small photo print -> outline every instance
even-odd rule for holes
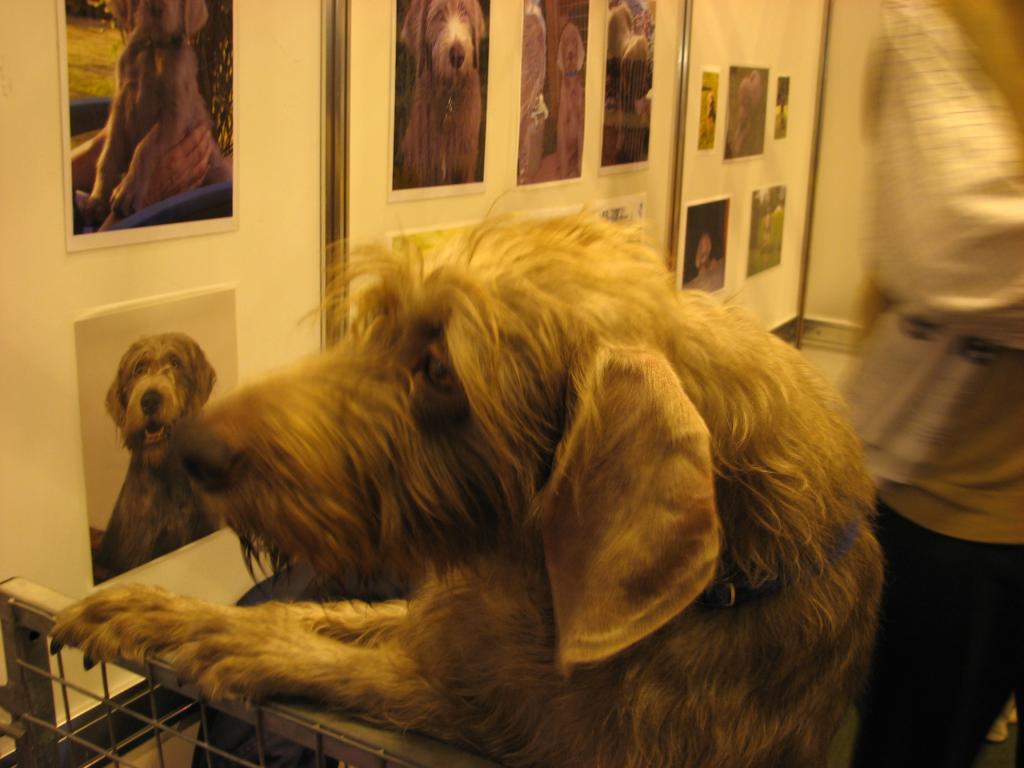
[[[395,0],[395,25],[391,191],[458,186],[482,183],[484,171],[488,69],[490,0]],[[467,191],[456,187],[451,193]]]
[[[60,47],[64,64],[62,76],[66,170],[66,201],[69,250],[75,250],[234,228],[233,0],[180,0],[176,2],[119,2],[115,0],[63,0]]]
[[[778,77],[777,85],[774,132],[774,140],[782,139],[787,136],[788,122],[789,99],[790,77]]]
[[[704,69],[701,74],[701,88],[698,137],[698,150],[709,150],[714,148],[718,108],[718,94],[720,74],[718,70]]]
[[[473,223],[464,223],[441,228],[429,228],[421,230],[389,233],[387,237],[393,252],[410,255],[426,256],[436,251],[451,240],[464,234],[472,227]]]
[[[521,185],[580,178],[583,151],[589,0],[524,0],[517,183]]]
[[[765,134],[767,92],[769,71],[765,68],[739,67],[731,66],[729,78],[728,111],[724,156],[726,160],[762,154]]]
[[[711,201],[689,205],[687,209],[682,278],[682,287],[686,289],[697,289],[709,292],[718,291],[724,286],[730,199],[727,197]]]
[[[752,276],[780,264],[786,197],[786,187],[780,185],[752,192],[750,234],[747,275]]]
[[[605,102],[601,160],[602,168],[644,162],[648,159],[651,112],[655,22],[655,0],[610,0],[609,4],[605,78]]]
[[[234,388],[238,378],[234,289],[228,289],[104,310],[75,323],[75,334],[86,492],[94,582],[99,583],[140,566],[214,532],[220,526],[190,482],[172,438],[181,420],[201,413],[208,403]]]

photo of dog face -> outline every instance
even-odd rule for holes
[[[102,24],[76,7],[67,8],[71,180],[75,234],[232,216],[231,109],[231,0],[209,0],[217,15],[207,31],[212,14],[207,0],[111,0],[92,9]],[[105,77],[100,61],[117,51]],[[217,106],[218,120],[212,119],[211,108]]]
[[[397,29],[393,164],[392,186],[394,190],[464,184],[482,181],[487,69],[486,41],[489,3],[485,0],[397,0]]]
[[[765,68],[738,67],[730,66],[728,113],[724,159],[731,159],[761,154],[763,150],[765,132],[768,78],[769,71]]]
[[[581,174],[585,119],[586,41],[589,24],[589,4],[584,0],[560,0],[544,3],[539,0],[524,0],[517,183],[521,185],[576,178]]]
[[[186,333],[172,332],[141,337],[124,352],[105,399],[106,409],[118,429],[122,444],[132,457],[107,528],[94,541],[94,576],[98,582],[136,567],[213,532],[217,527],[201,499],[194,491],[172,440],[177,425],[184,419],[196,417],[209,398],[217,378],[201,347]]]
[[[117,427],[125,448],[140,457],[143,464],[150,467],[157,466],[167,458],[170,434],[175,424],[182,418],[196,415],[208,399],[216,380],[216,374],[198,344],[190,337],[181,333],[166,333],[141,338],[125,351],[106,397],[106,408]]]
[[[605,82],[605,108],[602,151],[602,167],[646,161],[648,156],[653,78],[653,63],[655,20],[655,3],[648,0],[609,0]]]

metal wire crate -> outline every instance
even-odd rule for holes
[[[361,768],[496,768],[494,763],[423,736],[382,729],[307,706],[287,704],[252,706],[239,702],[204,702],[193,687],[181,684],[172,668],[154,658],[141,665],[117,665],[142,677],[123,690],[112,691],[110,665],[100,663],[98,691],[68,678],[64,650],[50,657],[48,636],[56,613],[73,600],[21,578],[0,582],[0,617],[8,681],[0,690],[0,706],[10,714],[10,723],[0,719],[0,734],[14,738],[15,752],[0,758],[0,768],[82,768],[110,764],[132,768],[193,766],[211,768],[266,768],[290,763],[317,767],[339,764]],[[211,718],[233,717],[252,732],[248,753],[232,752],[208,738]],[[299,758],[289,762],[276,751],[283,743]],[[72,698],[76,699],[82,712],[73,714]]]

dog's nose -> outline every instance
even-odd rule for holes
[[[150,389],[145,392],[141,399],[141,407],[144,414],[148,416],[153,414],[160,407],[162,400],[162,396],[158,391]]]
[[[459,70],[466,58],[466,54],[464,46],[460,43],[454,43],[449,51],[449,58],[451,66],[455,70]]]
[[[175,432],[175,444],[187,473],[205,490],[213,492],[225,490],[235,481],[242,453],[237,450],[227,441],[216,434],[213,430],[199,422],[191,421],[179,425]]]

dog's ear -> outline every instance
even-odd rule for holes
[[[472,32],[473,52],[473,68],[479,71],[480,61],[480,48],[481,40],[486,37],[486,23],[482,8],[479,3],[475,1],[469,4],[470,8],[470,23]]]
[[[127,404],[126,399],[129,386],[134,374],[134,369],[146,347],[147,339],[143,337],[132,343],[120,358],[115,376],[106,394],[105,403],[107,411],[119,429],[124,422],[127,410]]]
[[[575,401],[566,431],[557,450],[552,474],[539,499],[544,551],[558,634],[558,662],[565,673],[574,665],[604,660],[656,631],[690,605],[713,578],[720,545],[708,429],[664,356],[648,350],[602,350],[590,366],[575,377]]]
[[[216,381],[216,373],[199,345],[193,342],[190,346],[190,368],[193,378],[192,388],[189,409],[196,414],[208,400]]]
[[[187,38],[193,37],[206,23],[208,19],[208,12],[206,0],[185,0],[183,12],[184,18],[184,33]]]
[[[414,58],[418,73],[424,64],[424,59],[429,58],[429,52],[423,50],[426,45],[425,14],[427,5],[426,0],[412,0],[409,4],[403,20],[400,38]]]
[[[122,370],[119,368],[107,392],[105,399],[106,410],[116,425],[120,428],[124,421],[126,413],[126,407],[122,397],[124,386],[122,380]]]

